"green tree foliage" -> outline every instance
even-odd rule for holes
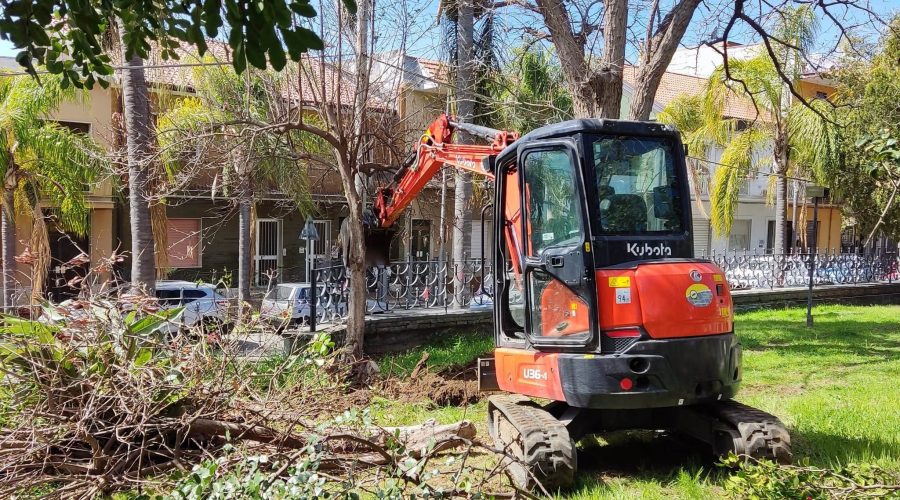
[[[121,23],[126,60],[136,56],[146,59],[155,41],[164,59],[177,59],[176,48],[182,43],[194,45],[202,55],[207,51],[207,40],[224,34],[234,53],[233,66],[239,74],[249,65],[263,70],[267,64],[277,70],[284,67],[288,57],[296,62],[306,50],[323,48],[322,42],[315,32],[303,26],[304,21],[315,16],[316,11],[309,0],[159,0],[82,1],[78,0],[9,0],[4,2],[0,22],[2,38],[10,41],[20,50],[17,61],[30,72],[35,73],[34,61],[45,66],[48,71],[63,76],[63,85],[70,84],[92,86],[98,79],[105,86],[112,73],[111,60],[104,50],[103,38],[111,29],[110,20],[116,19]],[[344,4],[352,14],[357,6],[353,0],[344,0]]]
[[[869,241],[878,229],[894,239],[900,238],[900,210],[895,202],[897,187],[900,182],[900,164],[896,157],[900,118],[900,17],[894,19],[878,47],[881,48],[871,58],[859,56],[856,52],[847,55],[839,68],[831,76],[840,83],[836,98],[841,107],[841,166],[827,173],[832,186],[845,201],[845,209],[857,224],[863,234],[869,234]]]
[[[16,239],[15,212],[35,213],[35,230],[40,242],[47,242],[47,229],[43,222],[42,208],[52,209],[57,224],[60,228],[82,236],[87,234],[89,214],[84,192],[99,176],[106,165],[106,161],[98,145],[85,135],[74,132],[47,119],[64,102],[78,99],[83,96],[71,88],[66,88],[61,77],[55,76],[44,78],[42,84],[29,77],[0,77],[0,175],[5,181],[2,189],[3,210],[7,223],[3,225],[4,256],[3,263],[11,263]],[[45,243],[34,251],[42,255],[34,264],[33,284],[37,293],[41,291],[43,280],[49,268],[49,249]],[[13,279],[11,267],[4,270],[4,288],[9,292],[13,287],[6,281]]]
[[[499,105],[494,104],[498,111],[498,122],[501,127],[525,133],[541,126],[569,119],[573,116],[573,105],[571,95],[566,89],[562,71],[551,49],[545,48],[539,45],[531,45],[514,49],[514,59],[504,66],[495,86]]]

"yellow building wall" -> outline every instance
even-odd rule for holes
[[[90,255],[92,268],[97,268],[98,264],[112,255],[114,247],[113,246],[114,237],[113,208],[96,208],[91,211],[90,232]],[[110,277],[109,273],[105,271],[98,274],[97,279],[104,281]]]
[[[797,86],[797,89],[803,98],[808,100],[816,98],[818,92],[822,92],[829,96],[835,91],[834,87],[822,84],[822,83],[801,80]]]
[[[52,120],[90,124],[91,137],[105,149],[111,150],[115,143],[115,132],[113,128],[113,117],[116,94],[110,89],[103,89],[98,86],[80,96],[76,100],[62,103],[57,111],[50,116]],[[113,184],[118,179],[107,176],[91,187],[86,196],[90,212],[89,226],[91,267],[96,267],[102,259],[111,255],[114,245],[113,211],[115,206],[113,195]],[[18,214],[16,218],[16,255],[20,255],[30,243],[33,224],[32,214]],[[16,263],[16,277],[21,287],[31,289],[31,265]],[[109,276],[97,276],[102,280]]]
[[[74,101],[62,103],[58,111],[51,116],[54,120],[84,123],[90,123],[91,137],[107,150],[111,149],[115,143],[115,134],[112,123],[113,114],[114,94],[111,89],[104,89],[96,87]],[[92,197],[100,197],[92,201],[108,201],[112,208],[112,179],[104,179],[91,190]],[[109,197],[109,200],[103,200],[102,197]]]
[[[819,231],[817,239],[817,249],[822,251],[826,250],[831,251],[840,251],[841,247],[841,238],[842,216],[840,207],[831,205],[820,206],[818,211]],[[807,204],[805,210],[805,221],[811,221],[813,217],[814,208],[812,204]],[[789,221],[792,220],[793,214],[792,204],[787,206],[787,217]],[[798,209],[798,217],[804,209],[801,205]],[[805,225],[799,230],[805,232]],[[798,218],[804,220],[803,216]]]

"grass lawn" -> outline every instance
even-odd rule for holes
[[[900,471],[900,306],[824,306],[814,309],[815,327],[805,327],[805,309],[767,310],[737,315],[736,329],[744,348],[744,379],[738,400],[778,415],[790,430],[795,460],[807,460],[811,465],[831,467],[849,463],[871,463],[893,471]],[[581,442],[579,486],[560,498],[708,498],[720,495],[723,473],[708,458],[675,436],[613,435],[604,440]],[[479,432],[484,436],[485,402],[465,407],[436,408],[428,402],[401,404],[385,399],[374,400],[373,414],[384,425],[405,425],[431,417],[447,423],[465,417],[480,425]],[[492,347],[492,339],[482,336],[465,336],[430,347],[429,367],[434,370],[465,363]],[[407,375],[421,356],[422,349],[381,359],[382,370]]]

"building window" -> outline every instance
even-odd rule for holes
[[[194,268],[201,267],[201,218],[169,218],[167,227],[168,251],[169,266],[173,268]]]
[[[91,124],[89,123],[66,121],[55,121],[55,123],[63,128],[67,129],[72,132],[78,134],[89,135],[91,130]]]
[[[729,236],[728,249],[734,251],[745,251],[750,249],[750,238],[751,220],[734,220],[733,223],[731,232]]]

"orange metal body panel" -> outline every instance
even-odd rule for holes
[[[634,270],[629,268],[620,270],[597,270],[596,275],[599,322],[600,330],[609,330],[617,328],[640,325],[641,317],[640,298],[636,292]],[[616,296],[617,290],[625,290],[627,288],[630,302],[623,302],[617,303]],[[622,285],[626,280],[628,287]],[[619,286],[610,286],[614,284]]]
[[[559,401],[565,400],[558,368],[558,353],[543,353],[529,350],[506,348],[497,348],[494,352],[496,372],[499,386],[502,390],[509,392]]]
[[[638,293],[642,297],[641,308],[644,327],[653,338],[670,338],[720,334],[731,332],[733,328],[733,311],[730,291],[721,269],[710,263],[691,262],[641,266],[636,270]],[[694,281],[690,274],[695,270],[701,274],[701,281]],[[717,294],[717,285],[721,286],[722,294]]]
[[[600,323],[601,331],[632,326],[642,326],[652,338],[674,338],[721,334],[731,332],[733,328],[733,311],[731,294],[721,269],[711,263],[695,262],[674,262],[670,263],[640,265],[635,269],[612,270],[606,269],[597,271]],[[692,278],[692,270],[699,273],[699,282]]]

